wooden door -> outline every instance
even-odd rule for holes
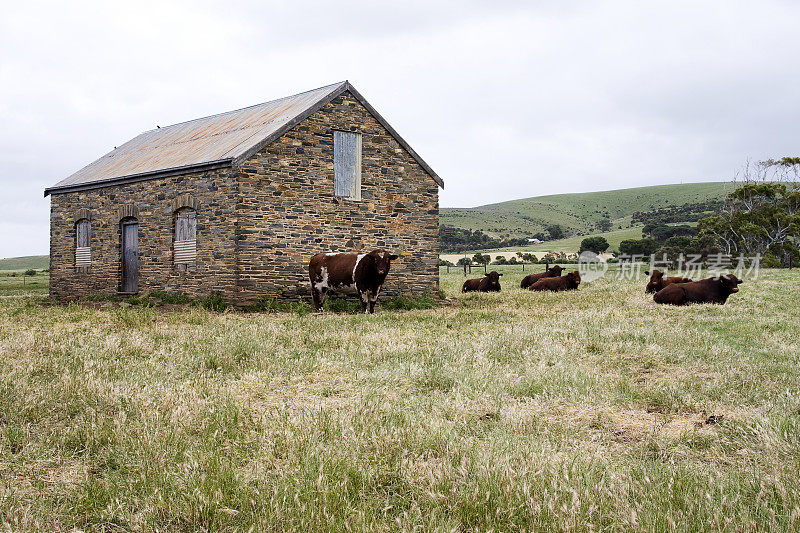
[[[138,292],[139,254],[138,245],[138,223],[134,221],[122,223],[122,279],[121,288],[122,292],[128,292],[133,293]]]

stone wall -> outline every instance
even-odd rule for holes
[[[117,294],[121,283],[121,218],[134,215],[139,223],[139,292],[162,290],[198,297],[219,290],[230,303],[244,305],[269,296],[294,299],[310,295],[307,266],[312,255],[319,252],[366,251],[380,247],[402,255],[393,265],[381,299],[400,294],[438,293],[438,185],[354,97],[346,92],[238,167],[132,183],[79,192],[51,195],[51,296],[64,301],[96,293]],[[362,132],[362,200],[354,201],[334,196],[333,130]],[[174,210],[185,204],[197,207],[197,262],[195,268],[180,272],[173,264]],[[75,222],[87,213],[91,221],[92,264],[88,269],[75,268]]]
[[[375,248],[385,248],[402,256],[391,268],[382,298],[403,294],[438,293],[438,185],[363,106],[348,93],[344,93],[250,159],[240,169],[240,200],[237,227],[241,299],[248,301],[275,294],[290,298],[310,294],[307,266],[311,257],[317,252],[368,251]],[[334,196],[333,130],[362,132],[362,200],[356,201]]]
[[[121,280],[121,219],[133,216],[139,223],[139,292],[162,290],[185,293],[195,297],[218,290],[231,299],[236,295],[234,220],[236,209],[237,185],[234,171],[224,169],[69,193],[52,194],[51,202],[50,293],[55,298],[66,301],[92,294],[118,294]],[[176,209],[183,206],[196,208],[197,214],[197,261],[192,270],[179,272],[173,262],[174,216]],[[87,214],[91,222],[91,243],[92,262],[88,268],[75,268],[76,221]]]

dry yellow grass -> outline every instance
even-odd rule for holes
[[[194,307],[171,313],[152,309],[92,309],[78,305],[45,307],[42,289],[0,285],[0,519],[13,530],[69,529],[108,530],[395,530],[536,530],[759,530],[800,528],[800,320],[796,288],[800,273],[767,270],[758,281],[747,281],[726,306],[658,307],[643,292],[643,281],[599,280],[571,293],[545,294],[517,290],[521,270],[507,268],[501,294],[459,294],[462,275],[444,275],[442,285],[449,302],[435,309],[403,312],[380,310],[376,315],[211,313]],[[711,414],[725,416],[719,424],[703,423]]]

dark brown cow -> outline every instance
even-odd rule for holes
[[[560,291],[573,290],[577,289],[581,281],[580,273],[577,270],[562,276],[542,278],[532,285],[528,290],[537,291],[542,291],[546,290],[555,291]]]
[[[651,274],[648,270],[643,273],[651,276],[646,288],[646,293],[656,293],[670,284],[692,282],[690,278],[671,276],[673,277],[664,277],[664,273],[659,270],[654,269]]]
[[[369,305],[369,312],[374,314],[374,306],[390,268],[391,261],[395,260],[399,257],[380,248],[367,253],[320,253],[313,256],[309,264],[309,274],[315,310],[321,311],[327,291],[331,289],[350,289],[355,288],[361,297],[363,313],[366,313]]]
[[[655,302],[660,304],[683,305],[694,303],[707,303],[724,304],[732,293],[738,292],[738,287],[743,281],[732,274],[718,276],[697,281],[669,285],[655,294],[653,298]]]
[[[537,281],[540,279],[550,277],[559,277],[564,269],[557,265],[552,267],[548,268],[542,273],[532,274],[525,276],[522,280],[520,286],[521,289],[527,289]]]
[[[501,289],[499,281],[499,277],[503,275],[495,271],[490,271],[485,277],[476,279],[469,279],[465,281],[462,287],[462,293],[471,292],[475,291],[480,292],[499,292]]]

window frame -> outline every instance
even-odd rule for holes
[[[183,272],[194,270],[196,268],[197,244],[197,210],[189,206],[185,206],[175,210],[173,218],[173,265],[176,271]],[[179,228],[182,220],[193,221],[186,223],[187,232],[195,238],[192,239],[183,239],[179,240]]]
[[[333,130],[334,172],[334,196],[347,200],[358,201],[362,200],[362,154],[363,138],[362,133],[358,132],[342,130]],[[348,169],[352,168],[352,182],[349,188],[349,194],[339,194],[339,183],[343,176],[342,172],[350,170]],[[339,159],[343,156],[344,144],[351,135],[354,150],[352,158],[347,158],[347,160]]]
[[[91,252],[91,220],[86,217],[78,219],[75,223],[75,248],[74,265],[77,271],[86,272],[91,265],[92,261]],[[83,233],[80,227],[85,227],[86,229]],[[81,242],[83,240],[86,242]]]

